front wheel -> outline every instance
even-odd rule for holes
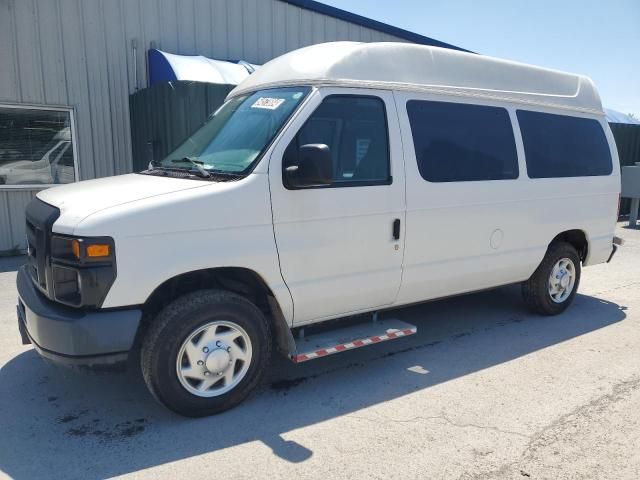
[[[148,331],[143,342],[141,356],[142,373],[148,388],[157,400],[170,409],[184,416],[197,417],[218,413],[235,406],[244,400],[261,380],[271,355],[271,335],[268,322],[260,310],[246,298],[230,292],[215,290],[203,290],[188,294],[175,300],[162,310]]]
[[[575,248],[566,242],[558,242],[550,245],[540,265],[529,279],[522,284],[522,292],[527,307],[534,312],[544,315],[555,315],[563,312],[573,300],[578,289],[581,272],[580,258]]]

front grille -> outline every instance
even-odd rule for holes
[[[36,198],[28,204],[25,212],[26,218],[26,227],[28,247],[28,270],[35,285],[50,298],[53,298],[50,254],[50,248],[53,223],[59,218],[60,210]]]
[[[27,220],[26,222],[27,242],[27,260],[28,270],[34,282],[38,283],[37,272],[37,256],[36,239],[38,230],[31,222]]]

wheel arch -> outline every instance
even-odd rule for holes
[[[566,242],[573,246],[576,250],[582,262],[584,263],[588,257],[589,249],[589,241],[586,232],[580,229],[570,229],[572,230],[567,230],[560,233],[553,238],[549,244],[550,245],[557,242]]]
[[[229,291],[243,296],[255,304],[265,315],[273,328],[273,337],[277,348],[288,356],[295,352],[295,343],[289,326],[276,297],[266,281],[256,272],[250,269],[242,267],[216,267],[183,273],[166,280],[154,289],[142,306],[143,314],[141,324],[137,332],[136,345],[140,344],[149,326],[160,311],[172,301],[181,296],[200,289],[217,289]]]

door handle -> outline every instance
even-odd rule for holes
[[[393,223],[393,239],[395,240],[399,240],[400,236],[400,219],[395,219]]]

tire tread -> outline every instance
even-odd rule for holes
[[[559,241],[551,244],[540,264],[528,280],[522,283],[522,294],[525,304],[530,311],[543,315],[557,315],[566,309],[572,301],[578,288],[581,273],[580,262],[580,258],[576,250],[570,243]],[[553,303],[549,297],[547,289],[547,283],[550,272],[558,258],[562,256],[571,258],[576,268],[576,276],[577,276],[573,290],[569,298],[560,304]]]

